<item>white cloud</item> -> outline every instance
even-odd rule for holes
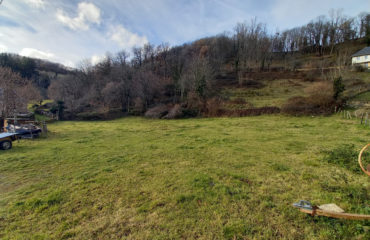
[[[77,16],[73,18],[67,15],[63,10],[59,9],[57,11],[56,16],[58,20],[59,21],[70,28],[74,30],[88,30],[89,28],[89,24],[91,23],[100,24],[101,17],[101,13],[100,9],[93,4],[91,3],[82,2],[78,4],[78,14]]]
[[[8,49],[5,45],[1,44],[0,45],[0,54],[2,52],[6,52]]]
[[[76,64],[69,60],[64,60],[60,62],[62,63],[60,64],[64,64],[63,65],[71,68],[75,68],[76,66],[74,65]]]
[[[129,49],[136,46],[142,46],[147,43],[148,43],[148,40],[146,36],[139,36],[138,34],[130,32],[130,31],[125,28],[121,25],[119,25],[111,29],[111,33],[110,36],[111,40],[115,41],[120,47],[125,49]]]
[[[32,7],[39,8],[44,8],[45,6],[45,1],[43,0],[22,0],[24,1],[28,4],[32,6]]]
[[[19,55],[28,57],[41,59],[50,61],[54,62],[58,62],[64,65],[65,66],[73,68],[75,67],[75,64],[71,61],[67,59],[65,59],[55,55],[54,53],[40,51],[40,50],[32,48],[23,48],[19,53]],[[1,46],[0,44],[0,48],[1,50]]]
[[[97,64],[105,59],[105,56],[102,56],[94,55],[90,58],[92,59],[90,60],[92,65],[96,65]]]
[[[29,57],[42,59],[51,60],[54,58],[54,54],[52,53],[44,52],[36,49],[30,48],[23,48],[20,52],[19,54],[23,56]]]

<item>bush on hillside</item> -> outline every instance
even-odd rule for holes
[[[295,60],[292,65],[293,65],[292,70],[295,71],[300,68],[302,68],[303,62],[299,60]]]
[[[168,114],[163,117],[165,119],[178,119],[183,117],[183,111],[182,107],[178,104],[176,104],[171,108],[169,109]]]
[[[261,81],[251,80],[246,80],[242,82],[242,86],[244,87],[253,88],[259,89],[265,87],[265,86]]]
[[[313,83],[304,90],[307,95],[314,95],[323,96],[327,96],[331,97],[333,92],[333,86],[331,82],[327,81],[319,81],[321,82],[317,82]]]
[[[207,101],[206,106],[206,110],[205,115],[209,117],[215,117],[220,116],[222,115],[221,111],[222,107],[222,100],[219,98],[212,98],[208,100]]]
[[[83,112],[81,113],[77,113],[75,116],[75,120],[91,121],[102,120],[104,119],[104,114],[96,112]]]
[[[310,71],[306,72],[303,78],[304,81],[313,82],[317,80],[318,80],[318,79],[321,75],[320,71],[314,70],[316,71]]]
[[[280,113],[280,109],[277,107],[260,107],[262,108],[258,108],[238,109],[226,109],[220,108],[218,112],[218,116],[235,117],[255,116],[263,115],[268,114],[275,114]]]
[[[133,101],[133,105],[131,113],[133,115],[142,115],[145,109],[144,102],[141,98],[135,98]]]
[[[333,86],[333,96],[336,101],[344,91],[345,89],[345,84],[344,86],[342,78],[340,75],[338,78],[334,79]]]
[[[199,116],[199,111],[198,109],[190,108],[184,108],[182,111],[182,117],[185,118],[191,118]]]
[[[243,98],[239,98],[241,97],[237,98],[236,98],[230,101],[229,102],[233,104],[246,104],[247,103],[245,99]]]
[[[268,114],[275,114],[280,113],[280,108],[272,106],[273,107],[266,107],[254,108],[235,110],[227,111],[227,115],[230,116],[237,117],[252,116],[256,116]]]
[[[333,97],[333,87],[330,82],[318,82],[313,84],[309,87],[305,89],[305,93],[309,96],[307,97],[293,97],[289,99],[286,104],[282,108],[282,112],[293,115],[327,115],[332,113],[334,108],[337,104]]]
[[[148,118],[156,118],[158,119],[163,117],[169,113],[169,111],[170,107],[166,105],[162,104],[158,105],[149,109],[145,112],[144,116]]]
[[[327,115],[333,113],[334,105],[335,107],[336,103],[332,98],[316,98],[313,96],[309,96],[311,97],[293,97],[289,99],[288,100],[286,104],[282,107],[282,112],[285,113],[297,116],[302,115]]]

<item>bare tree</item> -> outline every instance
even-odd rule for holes
[[[58,78],[52,82],[48,90],[48,97],[56,101],[63,101],[68,110],[72,112],[76,112],[80,106],[80,102],[86,99],[91,98],[88,86],[84,86],[84,82],[81,73],[80,75],[74,74],[76,75],[66,75],[58,76]]]
[[[144,108],[147,109],[149,105],[153,102],[153,100],[159,93],[161,86],[160,78],[156,75],[149,71],[143,69],[138,71],[137,71],[133,77],[133,86],[136,97],[137,96],[142,99],[144,104]]]
[[[132,50],[133,54],[132,65],[136,68],[140,68],[142,66],[143,60],[143,49],[139,47],[134,47]]]
[[[206,102],[206,98],[210,96],[212,92],[213,78],[214,80],[213,71],[211,66],[206,58],[202,58],[197,56],[193,58],[187,67],[186,71],[180,80],[181,90],[181,96],[183,101],[187,95],[187,93],[191,92],[195,93],[200,100],[201,100],[205,107]]]
[[[27,111],[27,105],[30,100],[38,100],[41,98],[39,93],[32,84],[18,74],[14,72],[9,68],[0,67],[0,114],[4,117],[10,116],[16,112],[23,111]]]
[[[331,46],[330,54],[330,56],[333,52],[335,44],[339,41],[339,37],[337,31],[338,28],[340,24],[342,18],[342,14],[343,10],[341,9],[337,10],[331,9],[329,13],[330,21],[329,20],[330,28],[329,34],[330,42],[330,48]]]
[[[115,94],[121,105],[122,110],[126,110],[126,112],[129,112],[130,110],[131,99],[133,94],[132,93],[132,72],[130,67],[127,61],[130,55],[129,53],[124,50],[118,53],[117,53],[116,57],[113,63],[114,63],[114,67],[112,71],[111,81],[112,80],[116,82],[117,89],[120,91],[115,91]]]
[[[365,12],[363,12],[358,15],[358,20],[359,24],[358,29],[358,35],[360,38],[365,37],[368,35],[370,35],[370,14]]]
[[[125,87],[124,82],[109,82],[104,88],[102,91],[105,103],[109,108],[121,108],[123,112],[127,107],[126,103],[127,99],[125,92]]]

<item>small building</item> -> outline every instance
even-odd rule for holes
[[[33,113],[29,112],[20,112],[12,116],[7,117],[9,118],[0,117],[0,132],[7,131],[6,128],[7,127],[10,125],[12,125],[17,124],[15,125],[33,123],[35,120],[35,116]]]
[[[352,58],[352,65],[360,65],[364,67],[365,68],[370,69],[370,47],[366,47],[361,50],[357,52],[351,56]]]
[[[5,125],[10,124],[25,124],[30,122],[34,122],[35,121],[35,117],[34,113],[30,112],[19,112],[15,114],[14,114],[5,119]]]

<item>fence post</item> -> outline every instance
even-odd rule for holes
[[[46,121],[42,121],[42,132],[45,136],[46,138],[47,136],[48,131]]]

